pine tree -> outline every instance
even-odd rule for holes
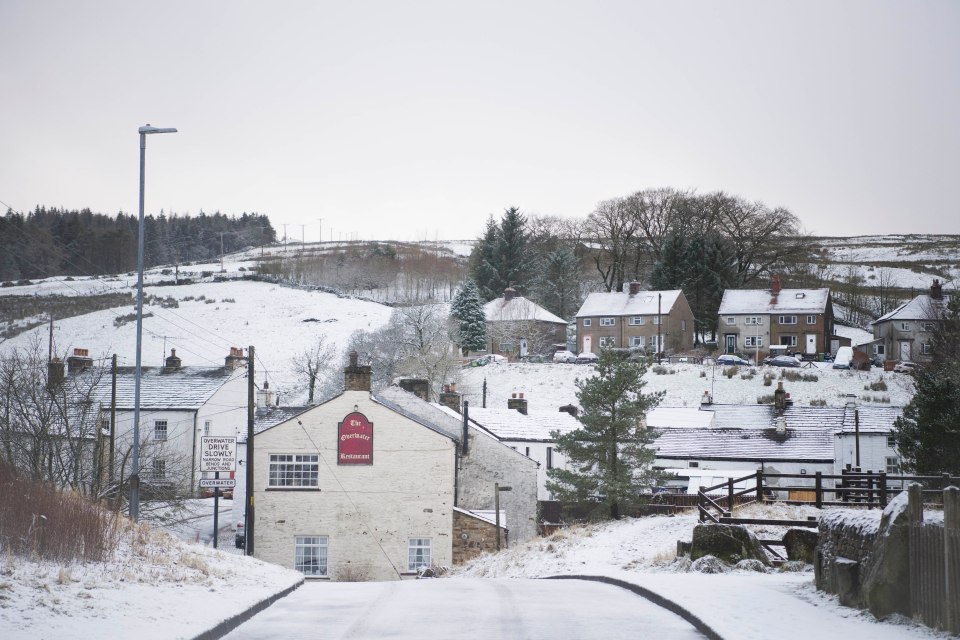
[[[485,302],[496,298],[502,295],[503,289],[496,264],[497,245],[499,229],[492,215],[488,219],[484,234],[479,240],[471,256],[472,266],[471,272],[480,294],[481,301]]]
[[[643,490],[655,481],[656,475],[651,468],[654,458],[653,450],[643,446],[652,442],[656,435],[640,426],[645,414],[660,402],[664,392],[646,394],[642,392],[645,383],[643,376],[647,369],[646,363],[623,360],[612,351],[601,351],[595,377],[576,381],[578,401],[583,410],[580,420],[582,427],[567,434],[554,433],[557,451],[569,460],[569,469],[554,468],[548,471],[547,487],[561,502],[583,502],[598,498],[608,507],[610,518],[618,519],[622,508],[629,508],[640,503]]]
[[[580,262],[572,249],[568,247],[561,247],[546,256],[544,268],[539,270],[542,274],[537,280],[536,288],[540,293],[540,297],[545,308],[562,318],[567,319],[580,307],[582,301],[581,288],[581,271]]]
[[[526,219],[515,206],[505,210],[501,222],[496,247],[496,264],[501,286],[499,296],[506,287],[512,287],[525,293],[530,273],[530,263],[531,257],[528,251],[528,235],[526,229]]]
[[[485,315],[478,288],[472,280],[467,279],[458,290],[452,301],[450,315],[453,325],[454,341],[459,345],[464,356],[468,355],[468,351],[482,351],[486,349],[487,340]]]

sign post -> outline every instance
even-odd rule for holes
[[[236,468],[236,437],[225,437],[201,436],[200,472],[214,472],[214,479],[201,478],[199,487],[214,487],[214,495],[213,549],[218,547],[219,503],[220,488],[234,487],[235,483],[234,478],[220,480],[220,472],[234,472]]]

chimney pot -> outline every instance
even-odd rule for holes
[[[931,285],[930,290],[930,298],[934,300],[943,300],[942,285],[938,279],[934,279]]]
[[[629,295],[637,295],[640,291],[640,286],[641,286],[639,282],[629,282]]]
[[[504,290],[504,300],[509,301],[513,299],[516,295],[516,291],[513,287],[509,287]]]
[[[371,391],[372,371],[371,367],[367,364],[362,366],[358,364],[358,355],[356,351],[352,351],[349,355],[350,365],[344,369],[345,381],[345,389],[349,391]]]

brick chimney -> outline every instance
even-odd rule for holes
[[[629,282],[629,295],[633,296],[638,294],[641,290],[641,284],[638,282]]]
[[[771,299],[770,304],[777,304],[779,295],[781,291],[781,283],[779,274],[773,274],[771,278]]]
[[[443,385],[443,389],[439,396],[439,403],[460,413],[461,413],[461,407],[462,395],[457,392],[456,385],[455,383]]]
[[[575,418],[577,418],[579,413],[578,409],[575,405],[570,404],[559,407],[559,412],[564,412],[569,414]]]
[[[348,391],[365,391],[369,392],[371,389],[372,371],[370,365],[358,365],[358,355],[356,351],[351,351],[349,355],[349,366],[344,369],[345,379],[345,389]]]
[[[783,383],[781,380],[778,384],[777,388],[774,392],[774,404],[775,410],[778,415],[782,415],[787,407],[787,395],[783,387]]]
[[[244,351],[242,348],[230,347],[230,354],[225,359],[225,368],[230,369],[235,369],[240,366],[244,366],[246,363],[246,359],[244,356]]]
[[[514,409],[518,411],[523,415],[527,415],[528,411],[528,401],[524,399],[524,395],[521,391],[520,393],[513,393],[511,398],[508,399],[507,408],[510,409]]]
[[[404,378],[399,380],[398,384],[401,388],[423,400],[429,402],[429,383],[426,379],[410,378]]]
[[[52,390],[63,382],[65,375],[65,365],[59,358],[55,357],[48,364],[48,378],[47,387]]]
[[[504,290],[504,301],[509,302],[516,297],[516,291],[513,287],[509,287]]]
[[[163,373],[167,373],[176,371],[181,368],[181,359],[175,355],[175,349],[171,349],[171,355],[166,358]]]
[[[942,287],[941,283],[938,279],[934,279],[930,287],[930,298],[938,301],[943,299]]]
[[[67,358],[67,372],[72,375],[93,367],[93,359],[89,357],[88,349],[78,348],[74,348],[73,354]]]

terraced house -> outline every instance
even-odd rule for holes
[[[582,352],[595,352],[603,348],[638,348],[652,353],[661,352],[677,352],[692,349],[694,342],[694,318],[690,306],[681,290],[659,291],[642,291],[638,282],[631,282],[627,292],[596,292],[589,295],[576,315],[578,349]]]
[[[944,295],[940,281],[935,278],[928,293],[919,295],[873,322],[872,326],[875,340],[873,346],[874,354],[885,360],[913,361],[923,363],[931,361],[932,351],[932,340],[936,326],[942,316],[949,297]]]
[[[821,353],[834,353],[839,346],[839,339],[834,336],[834,318],[831,295],[829,288],[813,289],[782,289],[779,276],[773,275],[770,289],[743,290],[729,289],[725,291],[719,309],[718,332],[723,340],[721,347],[725,353],[744,353],[762,358],[769,352],[771,344],[785,346],[790,351],[812,357]]]

